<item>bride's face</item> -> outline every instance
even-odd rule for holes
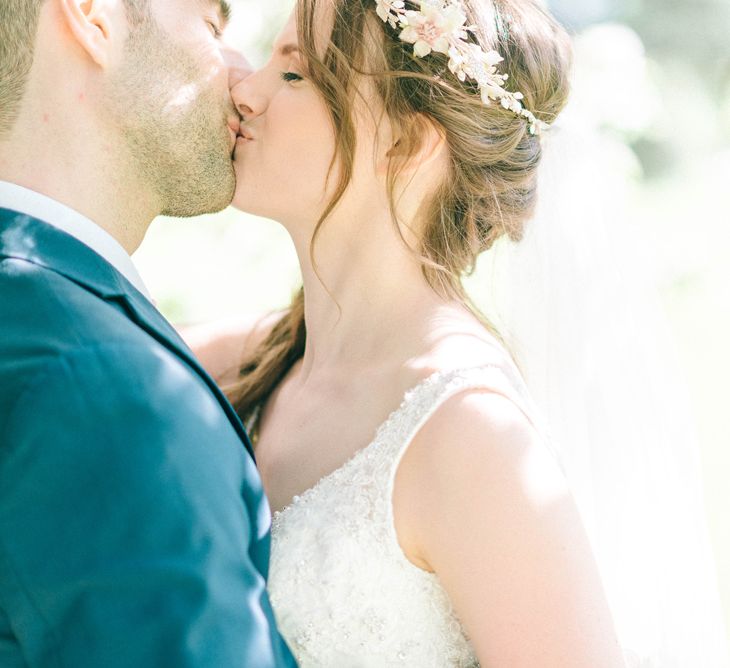
[[[325,102],[306,78],[306,71],[297,49],[296,19],[292,16],[275,41],[272,57],[263,67],[237,84],[232,90],[233,100],[243,118],[241,133],[247,138],[239,138],[234,154],[237,185],[233,205],[248,212],[278,220],[286,224],[290,219],[317,217],[332,190],[326,187],[327,175],[335,148],[334,132]]]

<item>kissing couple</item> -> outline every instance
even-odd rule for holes
[[[570,42],[566,32],[535,0],[300,0],[277,38],[269,62],[255,72],[224,38],[230,8],[219,0],[3,0],[0,18],[0,665],[9,667],[142,668],[472,666],[523,668],[615,668],[624,664],[596,563],[564,475],[546,440],[517,366],[498,332],[470,302],[461,280],[478,256],[503,236],[519,240],[534,208],[543,134],[567,102]],[[222,210],[229,206],[280,222],[294,240],[304,284],[287,310],[223,327],[208,326],[176,331],[156,309],[130,259],[156,215],[184,217]]]

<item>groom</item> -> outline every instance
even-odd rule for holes
[[[240,57],[234,64],[219,40],[229,9],[223,0],[2,0],[0,7],[0,666],[138,668],[148,667],[211,668],[295,666],[293,658],[277,630],[265,588],[268,565],[270,515],[245,432],[229,404],[177,334],[153,306],[130,259],[155,215],[192,216],[226,207],[235,185],[231,158],[239,122],[228,91],[247,71]]]

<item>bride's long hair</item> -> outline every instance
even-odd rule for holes
[[[351,180],[356,139],[353,105],[363,76],[372,82],[396,135],[400,139],[398,155],[391,158],[387,180],[394,225],[400,230],[396,215],[395,188],[404,167],[417,150],[423,134],[422,118],[429,120],[443,132],[450,156],[449,170],[439,187],[423,203],[418,215],[423,232],[417,252],[426,281],[446,299],[458,299],[478,313],[462,285],[462,277],[473,271],[477,257],[503,235],[518,242],[536,205],[537,170],[542,154],[541,138],[528,132],[528,122],[495,103],[483,105],[476,83],[459,81],[448,68],[448,56],[433,52],[425,58],[414,57],[413,46],[400,40],[397,31],[377,17],[377,0],[334,0],[323,15],[323,0],[297,0],[298,44],[310,79],[329,108],[337,145],[330,172],[338,175],[336,191],[320,217],[312,240],[345,194]],[[475,25],[475,38],[485,50],[494,49],[504,57],[499,69],[509,75],[506,88],[524,93],[524,105],[543,121],[551,124],[568,101],[571,40],[563,27],[534,0],[499,0],[495,3],[476,0],[463,0],[468,25]],[[302,288],[263,342],[241,362],[239,379],[226,390],[242,420],[248,421],[305,351],[304,292]],[[332,19],[329,38],[324,49],[316,27]],[[479,316],[492,333],[501,338],[486,319]],[[405,2],[408,9],[418,9],[421,3]]]

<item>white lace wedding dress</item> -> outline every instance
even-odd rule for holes
[[[269,591],[279,626],[302,668],[387,668],[391,666],[434,668],[478,666],[472,647],[437,577],[413,565],[404,555],[398,543],[393,522],[392,493],[396,470],[403,454],[418,431],[439,406],[455,394],[471,388],[486,388],[508,396],[535,422],[529,395],[516,371],[497,365],[435,373],[408,392],[402,403],[378,429],[373,441],[274,516]]]

